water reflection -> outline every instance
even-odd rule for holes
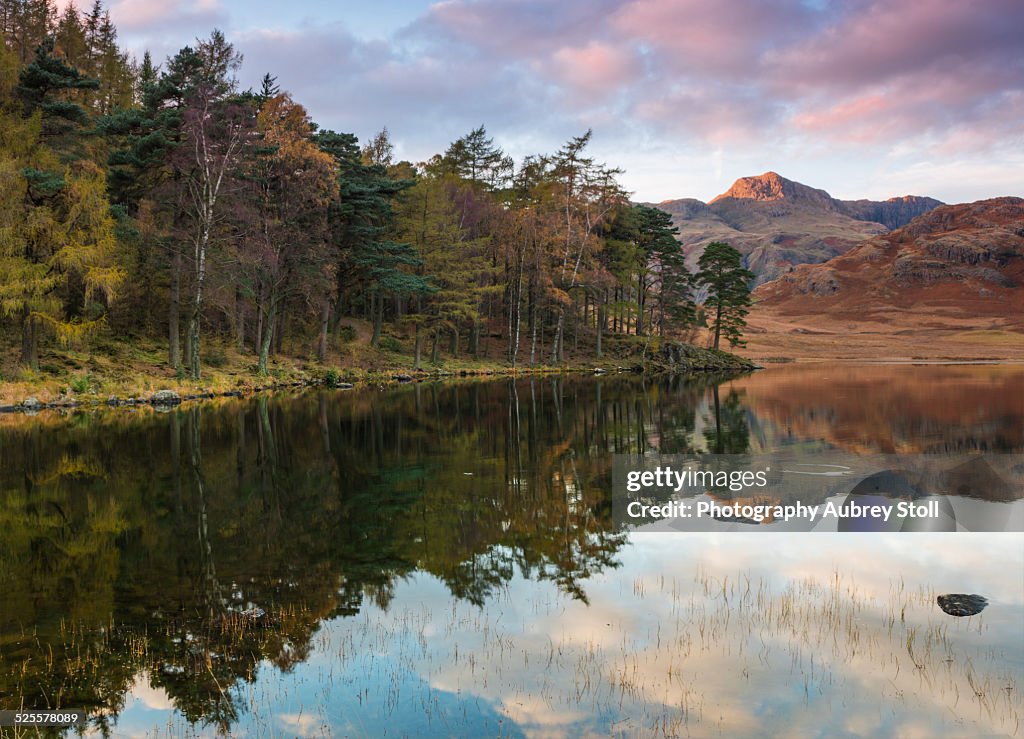
[[[465,720],[446,733],[532,733],[545,710],[558,730],[636,733],[653,698],[636,673],[644,664],[658,690],[684,692],[662,697],[666,734],[709,716],[716,699],[693,682],[681,687],[672,675],[697,654],[680,642],[703,618],[681,585],[675,592],[649,579],[671,561],[678,584],[706,551],[689,543],[676,555],[652,555],[650,540],[631,542],[611,524],[611,454],[643,451],[736,453],[785,447],[830,445],[851,450],[966,448],[1024,450],[1024,373],[999,367],[960,376],[892,367],[875,400],[854,377],[820,389],[797,367],[736,379],[552,378],[484,383],[414,384],[384,391],[330,392],[230,401],[158,414],[147,411],[3,418],[0,440],[0,708],[88,707],[99,731],[119,733],[145,724],[144,700],[210,731],[242,730],[290,711],[280,690],[291,683],[306,707],[281,732],[365,731],[368,725],[344,727],[343,713],[428,732],[460,712]],[[676,645],[663,654],[649,644],[618,666],[608,655],[612,643],[638,626],[652,629],[656,612]],[[493,687],[508,682],[512,663],[523,681],[551,669],[546,690],[516,697]],[[774,590],[757,602],[729,601],[742,610],[785,607]],[[617,697],[580,697],[599,686],[620,686]],[[728,672],[720,638],[706,656]],[[325,675],[350,689],[339,705]],[[804,602],[830,598],[826,579]],[[930,382],[944,394],[938,403],[919,387]],[[973,392],[945,393],[966,376]],[[889,404],[900,386],[914,402]],[[421,660],[455,660],[444,671]],[[312,705],[332,707],[308,723]],[[491,697],[467,709],[467,695]],[[996,669],[1019,675],[1019,662]],[[1003,600],[1020,614],[1020,597]],[[749,620],[750,634],[769,627]],[[365,680],[368,659],[378,678]]]

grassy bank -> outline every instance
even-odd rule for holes
[[[648,344],[637,337],[620,337],[609,342],[603,358],[570,352],[565,362],[555,365],[520,360],[514,369],[493,347],[485,347],[480,357],[441,357],[437,363],[423,359],[418,370],[403,344],[385,341],[378,348],[359,343],[334,352],[325,362],[290,354],[273,357],[267,375],[258,375],[255,356],[226,344],[210,343],[204,347],[202,379],[195,381],[166,364],[166,347],[158,341],[104,339],[92,343],[87,350],[50,348],[42,354],[38,371],[16,366],[16,347],[4,347],[5,362],[0,367],[0,408],[11,410],[33,397],[43,406],[65,407],[146,401],[158,390],[173,390],[185,400],[230,395],[243,395],[275,388],[318,385],[379,384],[419,378],[484,375],[520,375],[568,372],[619,371],[741,371],[755,368],[748,360],[723,352],[672,343],[671,350],[660,342]]]

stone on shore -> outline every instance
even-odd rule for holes
[[[174,390],[163,389],[155,392],[150,399],[150,403],[155,406],[170,406],[180,404],[182,401],[181,397]]]

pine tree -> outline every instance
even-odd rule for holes
[[[706,248],[698,261],[699,271],[695,277],[695,285],[707,287],[708,296],[703,305],[712,312],[709,317],[714,335],[713,347],[719,350],[720,338],[723,334],[733,346],[744,346],[741,336],[751,301],[749,284],[754,278],[753,273],[742,267],[741,254],[725,242],[711,242]]]
[[[476,184],[495,190],[506,187],[510,182],[513,170],[513,161],[500,148],[495,146],[493,138],[487,137],[485,127],[482,125],[452,143],[440,160],[440,170]]]

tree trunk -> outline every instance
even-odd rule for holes
[[[459,340],[460,338],[458,326],[453,324],[451,337],[450,352],[453,358],[458,356],[459,346]]]
[[[431,361],[433,364],[437,364],[439,359],[439,331],[436,327],[433,333],[431,355]]]
[[[269,312],[264,323],[265,327],[265,331],[260,346],[257,372],[263,377],[268,374],[268,368],[269,356],[273,338],[276,315],[277,302],[273,295],[268,300],[268,308]]]
[[[29,308],[26,306],[23,324],[22,341],[21,364],[33,370],[38,370],[38,341],[36,319]]]
[[[716,306],[715,330],[714,341],[714,349],[718,350],[719,348],[721,328],[722,314],[722,303],[720,299]]]
[[[320,335],[318,349],[318,358],[320,362],[325,362],[327,358],[328,340],[330,313],[330,300],[325,298],[322,303],[321,312]]]
[[[645,298],[643,287],[643,277],[640,275],[638,283],[637,307],[636,335],[638,336],[642,335],[644,322]]]
[[[596,338],[596,358],[601,359],[602,357],[602,344],[604,324],[604,313],[605,309],[604,298],[602,295],[602,302],[598,303],[596,307],[597,313]]]
[[[470,344],[470,352],[474,359],[480,358],[479,357],[480,337],[481,327],[479,320],[473,324],[471,331]]]
[[[170,366],[177,370],[182,368],[180,344],[180,313],[182,260],[180,250],[175,250],[171,273],[171,290],[168,320],[169,353],[168,362]]]
[[[420,324],[417,321],[415,325],[415,349],[414,370],[419,370],[421,363],[422,337]]]
[[[257,297],[256,311],[257,323],[254,338],[254,344],[253,349],[258,355],[263,339],[264,329],[265,303],[262,284],[260,285]]]
[[[383,317],[383,297],[374,292],[371,296],[371,304],[370,308],[373,322],[373,331],[370,343],[372,347],[377,347],[381,336]]]
[[[236,344],[236,348],[240,351],[244,350],[245,326],[245,306],[240,286],[236,286],[235,297]]]
[[[555,336],[553,342],[551,358],[553,364],[559,364],[562,360],[562,340],[563,336],[565,312],[564,308],[559,310]]]

